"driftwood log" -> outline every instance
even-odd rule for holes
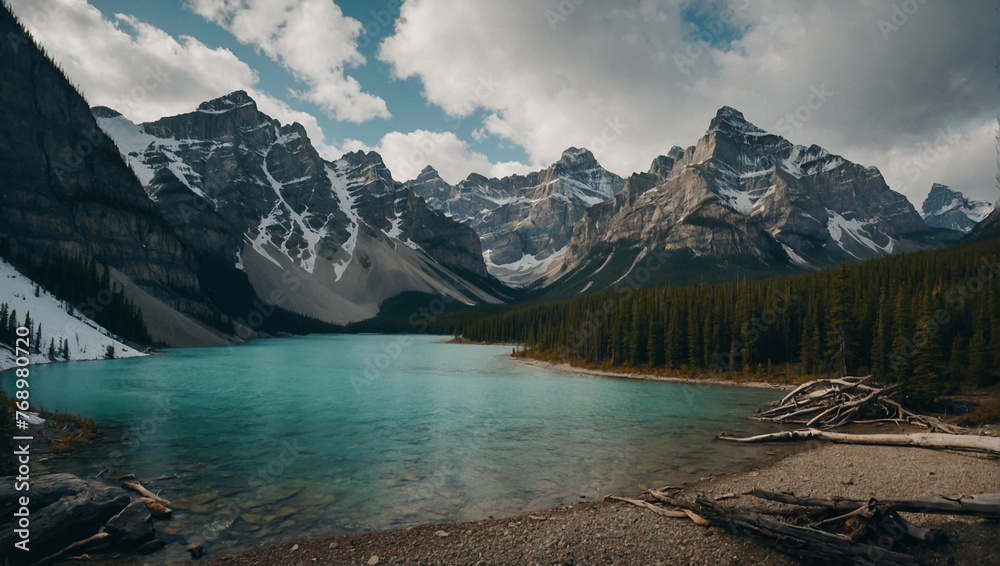
[[[880,499],[878,503],[894,511],[927,514],[965,515],[992,518],[1000,517],[1000,493],[966,496],[939,496],[922,499]],[[854,510],[868,503],[867,501],[842,498],[828,499],[800,498],[790,494],[776,493],[763,490],[753,490],[748,494],[755,497],[787,504],[811,507],[818,507],[839,510]]]
[[[863,506],[859,512],[838,517],[839,522],[847,525],[848,534],[825,531],[815,526],[795,524],[777,519],[761,512],[724,504],[699,494],[694,504],[703,510],[713,524],[749,531],[772,541],[778,550],[814,563],[854,565],[865,564],[916,565],[920,562],[912,555],[896,551],[885,542],[906,534],[908,529],[901,525],[893,529],[897,516],[881,512],[876,506]],[[894,533],[887,539],[880,534],[887,531]],[[881,545],[872,543],[870,539],[882,541]]]
[[[900,402],[901,390],[898,385],[883,387],[868,382],[871,376],[814,380],[801,385],[778,401],[770,403],[761,408],[753,418],[779,423],[804,425],[810,428],[827,430],[853,423],[895,422],[912,424],[937,432],[960,434],[967,431],[961,427],[946,423],[936,418],[915,413],[905,408]]]
[[[140,497],[135,500],[141,501],[146,507],[153,518],[160,519],[171,519],[173,510],[157,500],[152,499],[148,497]]]
[[[800,430],[785,431],[748,437],[736,437],[723,433],[717,436],[718,439],[734,442],[749,443],[759,443],[811,439],[822,440],[839,443],[896,446],[912,446],[930,448],[975,451],[985,452],[994,455],[1000,455],[1000,437],[935,433],[887,434],[852,434],[831,432],[815,429],[804,429]]]
[[[172,505],[168,500],[162,498],[148,490],[137,481],[132,482],[123,480],[122,485],[124,488],[132,490],[138,493],[144,497],[152,500],[168,507]]]
[[[804,498],[789,494],[755,490],[746,495],[783,504],[776,508],[728,504],[700,493],[693,502],[656,490],[649,490],[644,495],[654,501],[614,497],[610,498],[640,506],[666,517],[688,517],[700,524],[708,524],[736,531],[750,532],[771,541],[776,549],[812,563],[853,565],[866,564],[912,565],[921,563],[911,552],[944,540],[942,532],[916,525],[901,517],[899,513],[964,515],[1000,519],[1000,493],[971,496],[939,497],[908,500],[882,500],[822,499]]]

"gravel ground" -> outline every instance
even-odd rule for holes
[[[799,564],[758,539],[714,527],[700,527],[687,520],[664,518],[624,502],[607,501],[586,503],[508,518],[442,525],[429,525],[403,530],[344,536],[327,539],[289,542],[217,560],[217,565],[360,565],[391,564],[434,565],[560,565],[610,564],[631,565],[676,565]],[[799,496],[869,498],[914,498],[933,495],[973,494],[1000,491],[1000,461],[973,455],[906,447],[883,447],[812,444],[810,448],[754,470],[747,470],[712,478],[685,489],[679,496],[691,499],[698,490],[711,495],[742,493],[754,488],[795,493]],[[1000,524],[982,519],[907,515],[908,519],[920,525],[942,528],[949,540],[924,556],[929,564],[1000,565]],[[759,505],[761,501],[745,496],[728,501],[736,505]]]

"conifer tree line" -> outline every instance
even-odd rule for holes
[[[78,254],[51,253],[47,249],[41,256],[40,261],[32,261],[29,254],[12,254],[5,242],[0,248],[0,255],[40,286],[36,290],[36,297],[43,288],[67,305],[67,310],[72,314],[78,312],[118,336],[137,344],[153,344],[140,309],[126,295],[122,286],[112,281],[107,267],[99,264],[94,258],[85,259]]]
[[[48,337],[48,345],[43,344],[47,335],[43,335],[41,322],[37,324],[31,319],[30,312],[25,313],[23,321],[19,319],[16,309],[11,309],[7,303],[2,303],[0,307],[0,343],[14,349],[16,345],[18,327],[26,327],[29,331],[29,354],[46,354],[49,359],[53,361],[59,359],[70,360],[69,339],[61,336],[57,344],[55,337]]]
[[[562,302],[530,306],[458,324],[454,331],[473,341],[522,343],[527,356],[610,367],[659,368],[690,373],[739,373],[774,374],[779,364],[793,373],[815,375],[872,374],[881,381],[902,383],[911,399],[921,404],[963,386],[982,387],[996,382],[1000,365],[1000,243],[988,243],[906,254],[803,274],[760,280],[741,280],[715,285],[694,282],[682,287],[616,290],[600,294],[584,295]]]

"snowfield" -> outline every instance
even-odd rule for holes
[[[51,363],[47,355],[50,340],[54,339],[57,346],[62,339],[69,339],[70,361],[103,359],[109,345],[114,346],[116,358],[132,357],[145,355],[123,343],[102,327],[78,313],[71,315],[66,311],[66,304],[44,290],[35,296],[36,284],[0,258],[0,304],[6,303],[11,310],[16,310],[19,323],[23,322],[26,313],[30,315],[36,326],[41,323],[43,342],[40,346],[41,353],[30,355],[31,365]],[[0,344],[0,372],[16,367],[14,351],[8,346]],[[56,361],[64,361],[60,355]]]

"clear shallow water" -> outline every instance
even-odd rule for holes
[[[762,429],[761,424],[742,418],[778,392],[719,386],[699,386],[575,375],[510,361],[510,347],[444,344],[442,338],[360,335],[263,340],[233,348],[176,349],[159,356],[112,361],[35,366],[32,372],[32,402],[44,407],[94,417],[113,440],[57,462],[61,470],[93,475],[108,467],[107,476],[134,473],[140,480],[177,474],[178,478],[145,482],[175,504],[174,520],[156,524],[167,543],[202,542],[211,553],[227,553],[281,540],[512,514],[598,498],[608,493],[631,494],[650,486],[688,481],[758,459],[765,449],[712,441],[719,431],[752,433]],[[186,555],[177,543],[150,559],[164,561]],[[11,392],[13,375],[0,376],[0,386]]]

